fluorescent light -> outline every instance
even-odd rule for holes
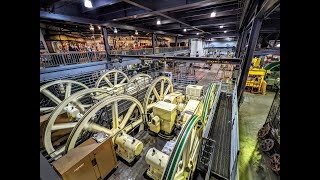
[[[114,28],[114,33],[117,33],[118,32],[116,28]]]
[[[227,31],[224,31],[224,33],[227,33]]]
[[[87,8],[92,8],[93,6],[92,7],[92,2],[89,0],[84,0],[84,6]]]
[[[99,25],[98,27],[99,31],[101,28]]]
[[[280,47],[280,43],[276,45],[276,47]]]
[[[157,20],[157,25],[160,25],[161,23],[161,21],[159,20]]]
[[[215,17],[216,16],[216,12],[212,12],[210,15],[210,17]]]
[[[138,35],[138,31],[136,29],[135,31],[135,35]]]
[[[220,24],[219,28],[223,28],[225,26],[221,25]]]
[[[196,35],[199,35],[199,33],[196,33]]]
[[[185,32],[188,30],[184,29],[182,30]]]

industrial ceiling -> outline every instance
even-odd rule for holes
[[[216,38],[227,37],[238,37],[241,18],[244,12],[244,0],[91,0],[92,4],[92,8],[88,8],[84,6],[84,0],[40,0],[40,22],[45,23],[61,28],[66,28],[66,31],[75,32],[90,33],[88,24],[99,25],[109,27],[108,30],[112,34],[112,28],[117,28],[119,33],[134,34],[135,29],[139,31],[139,34],[148,35],[148,33],[152,33],[176,36],[187,38],[194,37]],[[279,27],[273,25],[279,23],[280,7],[277,11],[271,13],[266,20],[261,31],[264,37],[271,33],[272,34],[279,31]],[[213,18],[211,13],[215,13]],[[160,26],[156,23],[160,21]]]

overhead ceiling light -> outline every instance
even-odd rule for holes
[[[116,28],[114,28],[114,33],[117,33],[118,32]]]
[[[225,26],[221,25],[220,24],[219,28],[223,28]]]
[[[101,28],[99,25],[98,27],[99,31]]]
[[[135,31],[135,35],[138,35],[138,31],[136,29]]]
[[[280,47],[280,43],[276,45],[276,47]]]
[[[161,23],[161,21],[159,20],[157,20],[157,25],[160,25]]]
[[[89,28],[91,31],[94,31],[94,28],[91,24]]]
[[[216,16],[216,12],[212,12],[210,15],[210,17],[215,17]]]
[[[227,33],[227,31],[224,31],[224,33]]]
[[[196,33],[196,35],[199,35],[199,33]]]
[[[92,7],[92,2],[89,0],[84,0],[84,6],[87,8],[92,8],[93,6]]]
[[[187,28],[183,29],[184,32],[188,31],[185,29]]]

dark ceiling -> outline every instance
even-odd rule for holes
[[[109,27],[109,32],[112,33],[112,28],[117,27],[119,33],[129,33],[133,34],[134,30],[138,30],[140,34],[147,33],[153,33],[171,35],[175,36],[178,35],[188,37],[195,36],[199,32],[199,36],[210,37],[237,37],[241,15],[243,8],[243,1],[239,0],[91,0],[93,8],[88,8],[84,7],[84,0],[40,0],[40,12],[41,22],[54,25],[61,28],[66,28],[69,32],[75,31],[85,33],[90,33],[88,24],[100,25]],[[274,25],[280,22],[280,7],[278,11],[272,12],[264,22],[262,30],[267,34],[278,32],[280,27]],[[216,13],[216,17],[209,17],[212,12]],[[157,20],[161,20],[161,25],[156,24]],[[70,21],[74,23],[67,23],[64,21]],[[183,30],[184,28],[188,30],[185,33]],[[97,29],[95,33],[101,33]],[[225,27],[219,28],[220,24]]]

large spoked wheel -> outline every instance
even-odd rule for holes
[[[187,122],[179,134],[177,138],[177,142],[174,147],[169,158],[168,163],[164,171],[161,179],[165,180],[182,179],[189,179],[192,177],[196,167],[197,159],[199,152],[202,135],[203,129],[203,125],[201,122],[201,117],[195,115]]]
[[[138,74],[137,74],[131,77],[130,79],[130,83],[135,83],[139,81],[145,81],[146,83],[149,82],[149,84],[152,80],[152,77],[150,75],[142,73]]]
[[[58,80],[42,85],[40,88],[40,114],[48,113],[50,112],[65,99],[66,99],[76,92],[84,89],[88,89],[89,88],[85,85],[79,82],[71,80]],[[41,95],[43,95],[46,97],[41,98]]]
[[[71,132],[66,144],[65,153],[76,147],[79,141],[81,141],[81,134],[88,132],[97,132],[102,131],[109,136],[113,136],[120,131],[125,131],[123,132],[128,133],[143,122],[142,117],[144,113],[143,108],[141,104],[138,100],[131,96],[125,95],[115,96],[105,98],[98,103],[93,106],[87,111],[83,117]],[[111,110],[112,115],[110,120],[104,120],[109,122],[103,125],[99,124],[99,118],[97,115],[98,112],[104,110],[106,111]],[[120,101],[124,101],[130,103],[130,106],[122,112],[118,105]],[[136,108],[138,111],[139,116],[136,116]],[[122,115],[122,119],[119,115]]]
[[[54,157],[62,153],[65,149],[65,145],[58,144],[58,145],[52,143],[57,141],[58,138],[62,142],[67,140],[68,136],[71,131],[89,108],[95,103],[96,103],[100,100],[95,97],[97,97],[108,93],[107,90],[99,88],[94,88],[90,89],[86,89],[78,92],[72,95],[68,98],[61,102],[54,110],[49,117],[48,123],[44,132],[43,143],[48,154]]]
[[[160,76],[154,80],[148,89],[145,96],[144,101],[144,112],[147,113],[149,109],[151,109],[154,104],[158,101],[162,101],[166,95],[173,92],[173,86],[171,81],[168,77],[164,76]]]
[[[130,82],[129,81],[129,79],[125,73],[121,71],[117,70],[112,70],[108,71],[104,74],[97,80],[96,85],[95,87],[98,88],[104,86],[111,88],[112,88],[116,85],[126,83]],[[118,81],[121,79],[121,80],[119,83]]]

